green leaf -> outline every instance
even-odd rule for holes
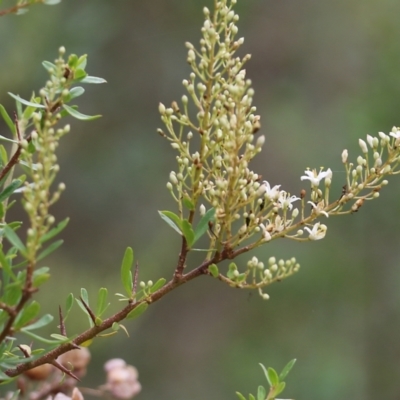
[[[215,208],[210,208],[212,209],[208,210],[200,220],[197,226],[196,225],[194,243],[201,237],[205,234],[209,227],[209,222],[214,220],[215,214]]]
[[[124,255],[121,267],[121,281],[125,290],[129,297],[133,296],[132,295],[133,286],[131,269],[134,261],[134,257],[133,250],[131,247],[127,247],[127,248]]]
[[[231,262],[229,265],[228,269],[227,276],[229,279],[234,280],[236,277],[237,266],[236,265],[234,262]]]
[[[87,73],[82,68],[78,68],[74,67],[76,68],[74,72],[74,79],[80,81],[82,81],[86,76],[87,78]],[[77,65],[78,60],[77,58],[76,63]]]
[[[193,202],[188,197],[184,196],[182,200],[183,201],[183,205],[188,209],[191,211],[193,211],[195,208]]]
[[[9,276],[14,280],[16,280],[16,276],[13,272],[11,268],[11,266],[2,250],[2,246],[0,244],[0,268],[3,268],[4,272],[2,272],[6,274]],[[4,277],[3,275],[3,279],[4,281]]]
[[[151,294],[155,292],[165,285],[166,281],[166,279],[165,278],[161,278],[149,289],[149,293]]]
[[[219,270],[216,264],[211,264],[208,268],[209,271],[214,278],[218,278],[219,274]]]
[[[37,108],[43,108],[44,110],[45,106],[43,104],[31,102],[32,101],[28,101],[22,98],[18,95],[14,95],[13,93],[9,92],[8,93],[9,95],[15,99],[18,103]]]
[[[27,255],[26,248],[18,236],[14,231],[9,225],[5,225],[3,229],[4,229],[4,233],[6,238],[8,239],[11,244],[17,248],[24,257],[28,256]]]
[[[66,110],[69,115],[79,120],[86,120],[84,121],[93,120],[101,117],[101,115],[97,115],[91,116],[86,115],[79,112],[73,108],[65,104],[63,104],[63,108]]]
[[[1,135],[0,136],[0,140],[2,140],[6,142],[17,144],[18,142],[19,141],[15,140],[5,137]]]
[[[36,107],[28,106],[30,107],[26,107],[23,113],[23,119],[29,120],[32,116],[32,114],[36,111]]]
[[[81,83],[94,84],[98,84],[107,83],[107,81],[105,79],[97,77],[90,76],[86,76],[84,79],[80,80]]]
[[[85,70],[87,63],[87,55],[85,54],[81,56],[80,56],[78,60],[77,59],[76,67],[81,69],[84,70]]]
[[[78,61],[78,58],[76,54],[72,54],[70,55],[69,55],[68,59],[68,63],[69,67],[73,68],[77,68],[76,67]]]
[[[182,222],[182,229],[183,235],[185,238],[187,242],[188,247],[191,248],[194,242],[195,236],[192,226],[188,220],[186,219],[185,218]]]
[[[59,343],[66,343],[72,340],[67,337],[63,335],[59,334],[52,334],[49,336],[59,341]]]
[[[257,396],[257,400],[265,400],[266,398],[266,389],[262,386],[261,385],[258,387]]]
[[[256,400],[254,396],[251,394],[249,394],[249,400]]]
[[[268,366],[267,373],[267,378],[270,385],[271,386],[277,386],[279,383],[279,377],[277,373],[273,368],[269,367]]]
[[[21,186],[22,182],[21,180],[17,179],[16,179],[12,181],[11,184],[6,187],[0,194],[0,202],[2,202],[12,195],[17,188]]]
[[[112,325],[111,329],[114,331],[118,331],[120,329],[120,325],[116,322],[115,321]]]
[[[0,153],[1,161],[3,165],[6,165],[8,161],[8,156],[7,151],[6,151],[4,146],[2,145],[0,145]]]
[[[49,269],[48,267],[44,267],[37,269],[33,274],[33,287],[37,288],[38,287],[44,283],[50,278],[50,274],[48,273]]]
[[[81,293],[80,291],[81,295],[80,293],[82,300],[87,304],[85,305],[89,306],[89,299],[87,290],[85,288],[81,288]]]
[[[48,314],[46,314],[37,321],[35,323],[31,324],[28,326],[23,328],[21,331],[29,331],[38,329],[45,326],[49,324],[53,321],[54,317],[52,315]]]
[[[31,337],[36,340],[49,345],[57,345],[61,342],[60,341],[47,339],[32,332],[26,328],[22,328],[21,331],[22,332],[27,335]]]
[[[50,245],[38,255],[37,260],[38,261],[42,260],[43,259],[50,254],[60,247],[63,243],[64,241],[61,239],[54,242]]]
[[[42,64],[45,69],[49,72],[52,71],[54,73],[57,69],[56,65],[48,61],[43,61]]]
[[[85,90],[84,88],[80,87],[73,87],[69,92],[68,101],[69,101],[84,94]]]
[[[182,225],[182,221],[179,217],[179,216],[170,211],[158,211],[159,214],[164,221],[177,232],[181,235],[182,235],[182,228],[181,230]]]
[[[282,392],[285,388],[286,384],[285,382],[280,382],[275,389],[275,396],[276,396]]]
[[[20,313],[15,322],[14,329],[20,329],[33,319],[36,318],[40,311],[40,306],[38,302],[34,301],[33,300],[30,304],[25,307],[24,308],[22,312]]]
[[[296,359],[294,359],[292,360],[286,364],[286,365],[283,369],[279,376],[279,380],[282,381],[284,380],[293,367],[296,361]]]
[[[17,280],[18,281],[9,284],[4,288],[3,302],[9,306],[13,306],[17,304],[19,301],[22,295],[22,287],[23,283],[21,281]]]
[[[60,3],[62,1],[60,0],[44,0],[43,3],[47,5],[55,5]]]
[[[53,228],[40,238],[40,243],[44,243],[49,240],[51,239],[58,234],[66,227],[69,222],[69,218],[67,218],[60,222]]]
[[[140,304],[128,314],[126,318],[128,319],[132,319],[136,318],[146,311],[146,310],[148,307],[148,303],[144,301]]]
[[[100,288],[98,294],[97,302],[96,315],[97,317],[101,317],[101,316],[105,311],[108,307],[110,303],[107,303],[107,300],[108,292],[106,288]]]
[[[240,392],[236,392],[236,394],[239,398],[241,400],[246,400],[246,399]]]
[[[3,105],[0,104],[0,113],[7,125],[13,135],[15,135],[16,131],[16,128],[14,123],[12,119],[11,119]]]
[[[72,293],[71,293],[67,296],[66,303],[66,312],[65,319],[71,310],[73,306],[74,301],[74,297]]]

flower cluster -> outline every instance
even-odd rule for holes
[[[341,193],[330,194],[333,175],[332,169],[307,169],[300,179],[310,183],[310,190],[303,189],[297,196],[281,189],[281,185],[272,185],[259,174],[251,170],[250,161],[261,151],[266,137],[257,135],[262,125],[253,103],[254,91],[243,67],[251,56],[238,57],[234,54],[243,43],[243,39],[236,39],[238,18],[232,8],[236,0],[217,1],[214,13],[204,8],[205,21],[203,25],[199,50],[187,42],[188,53],[187,60],[192,69],[189,79],[182,81],[189,95],[182,96],[181,107],[174,101],[169,108],[160,103],[159,110],[167,132],[160,129],[159,133],[168,140],[177,152],[177,170],[170,172],[167,186],[178,205],[179,213],[178,220],[193,224],[197,212],[203,217],[211,208],[215,209],[215,217],[208,232],[209,244],[208,258],[218,261],[228,259],[278,238],[287,238],[299,241],[316,241],[324,238],[328,227],[320,221],[332,215],[347,214],[357,211],[365,201],[378,197],[380,188],[386,184],[385,175],[396,173],[394,168],[398,166],[400,139],[399,129],[393,128],[389,136],[379,132],[379,138],[367,135],[367,142],[359,140],[363,155],[358,157],[356,166],[348,162],[347,149],[341,154],[347,173],[347,181]],[[276,279],[268,279],[268,273],[257,278],[250,273],[250,264],[242,274],[232,263],[225,277],[217,272],[213,263],[211,274],[229,283],[239,284],[244,287],[248,277],[253,276],[251,285],[258,288],[270,283]],[[197,111],[192,115],[189,98]],[[283,278],[299,269],[294,267]]]

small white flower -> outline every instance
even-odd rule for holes
[[[324,238],[326,234],[327,228],[327,226],[319,222],[315,224],[312,229],[305,227],[305,228],[309,233],[309,239],[312,240],[319,240]]]
[[[281,191],[279,195],[278,202],[281,208],[285,210],[287,209],[291,210],[293,206],[294,205],[290,204],[296,201],[301,199],[297,197],[293,195],[294,196],[290,196],[289,193],[285,192],[286,191]]]
[[[278,215],[277,215],[274,222],[274,231],[276,232],[280,232],[285,229],[285,225],[283,219]]]
[[[262,185],[265,189],[266,197],[271,201],[277,200],[280,194],[280,193],[279,189],[281,185],[275,185],[272,189],[268,181],[263,181],[263,185]]]
[[[268,241],[267,242],[271,240],[272,238],[271,234],[268,231],[266,226],[263,225],[265,224],[261,224],[259,225],[262,230],[263,235],[264,237],[264,241]]]
[[[313,212],[315,212],[315,214],[319,216],[319,215],[324,214],[328,219],[329,215],[326,211],[324,211],[325,204],[324,203],[324,199],[317,204],[317,206],[314,202],[310,201],[306,202],[310,204],[311,204],[312,208],[313,208]]]
[[[313,187],[317,187],[322,179],[327,178],[325,177],[331,178],[332,176],[332,172],[330,168],[326,171],[322,171],[322,168],[318,174],[316,170],[316,169],[311,170],[307,170],[305,171],[305,175],[300,178],[302,181],[305,180],[310,180],[311,184]]]
[[[395,144],[397,147],[400,143],[400,130],[397,128],[393,127],[392,132],[389,133],[389,135],[395,138]]]

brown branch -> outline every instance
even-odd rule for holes
[[[61,345],[35,360],[19,364],[14,368],[3,371],[10,377],[15,377],[30,369],[46,363],[51,363],[61,355],[71,350],[82,343],[94,338],[100,333],[112,327],[115,322],[119,322],[125,319],[130,312],[144,302],[146,302],[150,304],[160,299],[173,290],[199,276],[207,274],[207,269],[210,264],[217,262],[223,261],[223,257],[217,256],[218,259],[214,258],[210,260],[205,261],[199,266],[186,274],[181,276],[178,280],[174,278],[157,291],[145,299],[138,302],[129,304],[116,314],[106,319],[101,323],[90,328],[75,338],[72,342],[61,344]]]
[[[235,251],[227,249],[221,253],[216,253],[212,259],[205,261],[197,267],[187,273],[180,276],[175,275],[169,282],[157,291],[146,298],[135,303],[130,303],[117,313],[101,322],[101,323],[88,329],[79,335],[69,343],[64,343],[35,360],[19,364],[14,368],[3,371],[10,377],[15,377],[30,369],[46,363],[52,363],[61,355],[75,348],[84,342],[94,338],[99,334],[104,331],[111,328],[114,323],[124,320],[130,312],[144,302],[150,304],[157,301],[173,290],[182,285],[200,276],[208,274],[208,267],[214,263],[219,263],[227,259],[231,259],[252,249],[252,246],[246,246]]]

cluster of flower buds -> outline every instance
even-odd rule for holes
[[[219,275],[219,278],[231,286],[243,289],[257,289],[261,297],[266,300],[269,299],[269,295],[263,292],[262,288],[274,282],[280,281],[290,276],[299,270],[300,266],[294,257],[285,261],[282,259],[278,260],[274,257],[269,258],[267,267],[261,260],[254,256],[247,262],[246,270],[244,272],[240,272],[237,266],[234,262],[230,263],[226,276]]]
[[[310,182],[310,190],[303,189],[297,196],[281,189],[280,185],[273,186],[249,168],[249,163],[261,150],[265,141],[265,137],[256,135],[260,128],[260,118],[252,104],[254,93],[243,66],[250,56],[236,57],[235,52],[243,43],[243,39],[236,39],[238,17],[232,8],[236,1],[223,0],[216,2],[215,12],[204,9],[205,21],[202,28],[202,37],[199,50],[190,43],[186,44],[188,51],[187,60],[192,69],[189,79],[182,81],[189,95],[182,96],[182,108],[174,101],[169,109],[164,104],[159,104],[159,111],[167,131],[158,130],[177,152],[178,170],[170,172],[167,187],[178,204],[179,218],[193,221],[195,212],[205,215],[207,208],[215,208],[215,217],[209,232],[209,255],[217,249],[231,258],[240,253],[240,246],[244,246],[242,252],[249,251],[276,238],[288,238],[299,241],[314,241],[323,239],[327,232],[327,226],[319,220],[333,215],[348,214],[358,211],[366,200],[378,198],[380,189],[388,182],[382,178],[387,175],[396,173],[400,158],[400,130],[394,127],[389,136],[379,132],[379,137],[367,136],[367,142],[360,139],[359,143],[363,154],[358,157],[356,165],[349,163],[347,149],[341,155],[347,174],[342,193],[330,194],[333,176],[332,169],[308,169],[300,179]],[[249,263],[244,273],[231,265],[226,276],[217,275],[231,284],[242,285],[252,275]],[[257,280],[257,285],[264,286],[275,280],[276,276],[286,277],[298,269],[295,262],[289,269],[285,262],[279,273],[273,275],[270,269]],[[196,109],[195,116],[190,111],[189,98]]]

